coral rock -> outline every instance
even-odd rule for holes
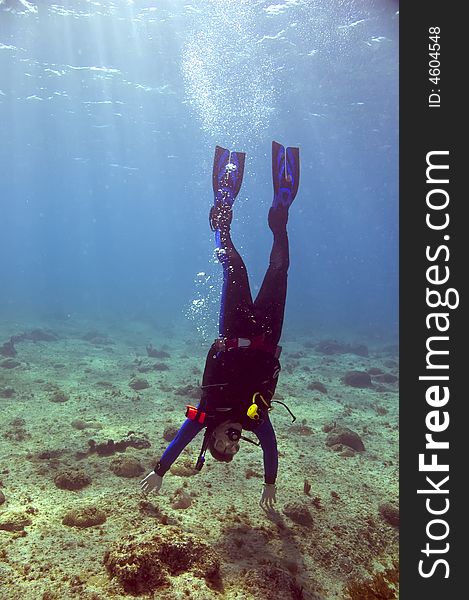
[[[309,510],[305,505],[298,503],[290,503],[285,506],[283,510],[284,514],[290,518],[294,522],[304,526],[308,527],[312,526],[313,522],[313,518]]]
[[[372,367],[367,370],[367,372],[372,376],[379,375],[383,373],[383,370],[379,368],[375,367]]]
[[[245,475],[246,479],[257,478],[262,478],[262,474],[250,468],[249,468],[245,470]]]
[[[396,375],[389,373],[383,373],[377,375],[373,377],[374,381],[381,383],[393,384],[398,382],[398,378]]]
[[[25,526],[31,525],[32,522],[30,518],[22,513],[12,512],[0,514],[0,530],[11,531],[9,532],[23,531]]]
[[[56,403],[61,403],[66,402],[69,400],[69,396],[64,392],[60,390],[56,390],[52,395],[50,398],[50,401]]]
[[[322,383],[318,381],[314,381],[310,383],[309,383],[307,387],[308,390],[318,391],[325,394],[327,393],[327,389],[325,385]]]
[[[319,596],[315,594],[310,594],[302,583],[296,579],[292,573],[296,572],[300,565],[293,561],[284,562],[282,566],[287,565],[292,572],[287,571],[279,565],[272,563],[257,569],[252,568],[244,575],[241,586],[242,590],[248,592],[250,598],[256,598],[256,600],[295,600],[318,600]],[[265,562],[270,562],[266,558]],[[246,597],[243,593],[242,598]]]
[[[19,361],[15,360],[12,358],[8,358],[0,362],[0,366],[1,368],[12,369],[17,367],[21,364]]]
[[[352,448],[348,447],[343,448],[342,446],[340,453],[340,456],[347,458],[355,456],[355,452]]]
[[[110,345],[114,343],[108,336],[107,334],[98,331],[92,330],[94,331],[90,331],[83,335],[81,339],[87,341],[92,344],[97,345]]]
[[[320,341],[316,346],[316,351],[320,353],[325,355],[329,355],[340,354],[345,352],[345,346],[338,341],[329,339],[325,339]]]
[[[190,507],[192,503],[192,498],[188,493],[181,489],[177,490],[173,499],[171,505],[173,509],[186,509]]]
[[[10,398],[14,395],[15,391],[14,388],[9,387],[5,387],[0,389],[0,397],[6,398]]]
[[[175,438],[179,430],[177,427],[171,426],[167,426],[169,427],[166,427],[163,433],[163,437],[165,441],[170,442]]]
[[[146,433],[130,431],[120,442],[124,444],[128,447],[130,446],[137,449],[143,449],[150,448],[151,446]]]
[[[82,528],[87,528],[103,524],[106,520],[106,513],[102,510],[94,506],[87,506],[72,509],[65,514],[62,520],[64,525]]]
[[[97,442],[93,439],[88,440],[89,451],[85,454],[96,453],[101,456],[109,456],[117,452],[121,452],[125,451],[127,447],[133,447],[137,449],[143,449],[151,447],[151,445],[145,433],[135,432],[129,432],[125,438],[115,442],[114,440],[110,439],[105,442]]]
[[[349,371],[344,375],[343,380],[344,383],[352,387],[363,388],[372,388],[372,382],[370,374],[366,372],[362,371]]]
[[[349,346],[348,353],[363,357],[367,357],[369,356],[369,352],[368,347],[364,344],[357,344]]]
[[[188,385],[175,389],[174,392],[176,395],[180,395],[186,398],[196,399],[200,399],[201,394],[200,387],[189,384]]]
[[[85,487],[91,483],[91,479],[84,471],[76,470],[67,470],[57,475],[54,480],[56,486],[61,489],[68,490],[72,491],[81,489]]]
[[[24,338],[35,342],[44,341],[42,342],[53,341],[57,341],[60,337],[51,330],[41,329],[35,329],[23,335],[28,336]]]
[[[4,493],[0,490],[0,505],[4,504],[6,500]]]
[[[326,446],[334,446],[340,444],[347,446],[352,449],[360,452],[366,450],[363,442],[358,434],[348,428],[339,426],[335,426],[328,434],[326,440]]]
[[[206,544],[192,535],[183,533],[173,528],[168,528],[163,535],[148,536],[134,540],[130,537],[126,538],[121,542],[114,544],[105,554],[104,563],[111,578],[116,577],[126,592],[133,594],[140,594],[152,592],[169,584],[169,576],[173,576],[190,571],[196,576],[205,578],[209,582],[214,582],[219,576],[220,561],[215,552]]]
[[[152,370],[159,371],[165,371],[170,370],[168,365],[167,365],[164,363],[155,363],[152,368]]]
[[[115,473],[118,476],[128,478],[138,477],[144,472],[144,468],[141,464],[136,458],[132,457],[123,456],[119,456],[112,460],[110,466],[111,471]]]
[[[76,419],[71,422],[71,426],[76,429],[79,430],[83,430],[94,426],[94,423],[89,421],[85,421],[81,419]]]
[[[136,390],[140,390],[149,388],[151,386],[150,385],[146,379],[140,378],[134,378],[130,381],[129,385],[132,389]]]
[[[321,340],[316,346],[316,351],[325,355],[334,355],[347,353],[365,357],[369,356],[369,352],[367,346],[363,344],[355,344],[353,345],[337,341],[338,340],[325,339],[327,340]]]
[[[4,343],[0,348],[0,355],[7,357],[14,357],[18,354],[14,346],[14,343],[12,339],[8,340],[10,341]]]
[[[4,438],[16,441],[24,441],[32,436],[27,432],[26,427],[26,423],[24,419],[20,418],[16,418],[9,422],[10,427],[4,434]]]
[[[390,503],[384,503],[379,506],[379,512],[384,521],[393,526],[398,528],[400,524],[400,520],[399,509],[394,505]]]
[[[152,358],[164,359],[169,358],[170,358],[170,354],[167,352],[163,350],[159,350],[155,348],[151,344],[146,347],[147,355]]]
[[[399,564],[394,561],[393,566],[379,572],[375,572],[371,578],[364,580],[360,580],[352,578],[348,583],[345,592],[345,597],[349,600],[374,600],[378,599],[389,600],[396,600],[399,596]]]
[[[170,470],[172,474],[177,476],[184,477],[191,477],[199,472],[194,468],[194,463],[189,459],[184,460],[180,460],[176,463],[171,466]]]
[[[303,424],[300,424],[296,425],[291,425],[289,429],[293,433],[295,433],[299,435],[306,436],[312,435],[314,432],[312,428],[307,425]]]

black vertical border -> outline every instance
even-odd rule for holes
[[[400,398],[400,447],[401,461],[400,484],[400,557],[401,579],[400,598],[404,600],[420,598],[427,600],[466,597],[465,571],[467,519],[464,515],[468,505],[464,483],[469,481],[467,461],[469,438],[469,423],[466,419],[469,390],[469,357],[468,346],[469,327],[463,327],[468,315],[466,308],[466,281],[469,276],[469,253],[464,241],[469,239],[469,232],[465,220],[469,196],[464,184],[466,149],[462,140],[464,132],[469,130],[463,90],[468,82],[467,24],[456,3],[428,0],[424,2],[401,2],[400,13],[400,261],[400,334],[401,383]],[[450,253],[449,261],[439,263],[450,267],[450,279],[447,285],[458,290],[460,299],[459,307],[449,311],[449,376],[450,400],[444,410],[449,411],[450,423],[447,431],[434,435],[435,439],[449,440],[449,449],[440,451],[438,460],[449,464],[448,481],[450,508],[444,516],[450,528],[448,537],[440,542],[429,540],[426,533],[427,524],[433,517],[426,510],[426,496],[417,494],[418,489],[427,488],[425,477],[432,473],[419,473],[418,455],[425,451],[426,416],[431,407],[426,403],[425,392],[429,384],[418,379],[425,374],[428,331],[425,321],[426,315],[433,310],[426,306],[426,270],[429,265],[425,255],[427,245],[435,248],[441,243],[447,243]],[[436,150],[449,150],[449,185],[444,187],[450,193],[449,228],[443,232],[431,231],[426,225],[426,195],[429,189],[426,179],[426,154]],[[441,79],[437,87],[429,81],[429,27],[440,27],[440,43]],[[439,557],[448,560],[450,577],[445,578],[446,568],[438,566],[431,577],[423,578],[418,571],[419,561],[424,558],[426,571]],[[421,551],[428,541],[433,548],[441,549],[449,542],[449,551],[426,558]],[[429,108],[428,97],[433,87],[440,90],[441,104],[440,108]],[[434,480],[439,482],[445,474],[434,473]],[[448,234],[451,239],[443,241],[443,234]],[[443,532],[436,527],[433,532]]]

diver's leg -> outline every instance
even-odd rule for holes
[[[269,266],[262,285],[254,304],[256,311],[262,315],[262,322],[267,332],[266,341],[273,345],[277,345],[280,338],[283,324],[287,287],[287,276],[289,265],[289,247],[287,231],[288,211],[298,191],[300,170],[299,149],[294,147],[286,148],[274,141],[272,145],[272,172],[274,191],[273,203],[269,211],[268,222],[274,237]]]
[[[256,313],[262,315],[262,323],[266,332],[266,341],[275,347],[278,343],[282,330],[287,291],[287,280],[289,264],[289,244],[287,231],[288,209],[280,205],[278,208],[270,207],[268,221],[273,234],[273,242],[268,269],[266,273],[261,287],[254,303]]]
[[[230,230],[232,215],[232,206],[241,186],[244,170],[245,154],[240,152],[233,152],[217,146],[215,152],[213,168],[213,189],[215,198],[213,207],[210,212],[210,225],[215,234],[217,256],[223,267],[223,282],[219,323],[219,334],[224,337],[237,337],[243,334],[238,328],[240,313],[252,311],[252,300],[246,267],[231,239]]]
[[[252,313],[252,299],[247,270],[243,260],[234,245],[231,239],[229,226],[216,230],[216,254],[223,268],[223,280],[219,321],[219,330],[220,336],[230,338],[242,336],[244,332],[239,330],[239,318],[242,313]]]

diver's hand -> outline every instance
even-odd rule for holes
[[[154,472],[156,471],[151,471],[140,483],[141,488],[142,492],[146,495],[153,491],[158,493],[162,485],[163,478],[159,475]]]
[[[261,495],[260,505],[263,509],[272,510],[274,509],[274,505],[276,502],[276,484],[264,484],[263,488],[262,497]]]

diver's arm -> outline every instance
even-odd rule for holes
[[[276,437],[274,430],[269,418],[267,416],[262,424],[260,424],[254,431],[260,442],[263,451],[264,477],[265,484],[270,485],[275,484],[278,468],[278,453]]]
[[[175,437],[168,446],[159,461],[154,470],[158,475],[163,476],[169,469],[184,449],[204,427],[204,425],[195,420],[186,419]]]
[[[186,419],[175,437],[166,449],[158,463],[155,467],[141,482],[141,489],[146,494],[152,491],[158,492],[162,484],[162,479],[165,474],[184,449],[201,430],[204,426],[196,421]]]
[[[271,511],[274,509],[274,505],[276,501],[276,487],[275,483],[278,469],[278,452],[276,438],[274,430],[267,415],[264,421],[254,431],[260,442],[263,450],[264,472],[264,482],[260,503],[261,508]]]

